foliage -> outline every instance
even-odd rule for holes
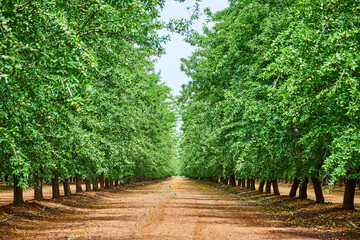
[[[181,108],[183,125],[180,148],[183,174],[194,177],[229,177],[234,174],[239,178],[257,178],[270,181],[280,177],[305,179],[307,177],[321,178],[326,175],[336,180],[338,177],[359,178],[359,101],[360,94],[359,81],[359,41],[360,1],[308,0],[294,1],[290,0],[270,1],[230,1],[230,6],[225,10],[215,13],[208,12],[210,20],[216,25],[212,28],[204,28],[203,34],[195,33],[187,41],[198,48],[189,58],[183,60],[183,70],[192,80],[184,87],[178,102]]]
[[[101,174],[110,179],[120,179],[124,181],[130,177],[142,177],[163,178],[172,174],[172,162],[176,157],[175,149],[176,139],[174,130],[176,119],[169,88],[160,82],[160,76],[154,70],[154,57],[163,53],[162,45],[168,40],[168,36],[161,36],[157,33],[159,29],[168,28],[169,24],[158,20],[164,4],[164,0],[97,1],[69,1],[61,0],[9,1],[1,0],[0,9],[0,151],[0,174],[19,179],[21,188],[25,188],[33,183],[33,177],[37,175],[49,181],[56,175],[63,179],[79,175],[84,179],[95,179]],[[184,21],[174,20],[170,24],[186,32],[187,25]]]

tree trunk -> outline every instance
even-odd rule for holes
[[[100,190],[104,190],[105,188],[105,182],[103,174],[102,173],[99,177],[100,186]]]
[[[343,200],[343,204],[342,208],[345,209],[354,209],[354,200],[356,184],[356,179],[349,179],[346,181],[345,188],[344,196]]]
[[[91,191],[91,181],[90,180],[87,180],[85,181],[86,191]]]
[[[14,177],[13,190],[13,203],[15,204],[19,204],[24,203],[23,196],[23,192],[22,188],[18,186],[19,182],[18,178],[14,176],[13,179]]]
[[[230,178],[230,185],[235,186],[236,186],[236,180],[234,175],[231,175]]]
[[[109,180],[107,179],[105,179],[105,187],[106,189],[110,188]]]
[[[55,174],[53,179],[51,180],[52,188],[52,198],[59,198],[60,196],[59,181],[58,176]]]
[[[64,181],[63,179],[64,194],[66,197],[70,198],[71,196],[70,181],[69,177],[68,179],[67,177]]]
[[[42,188],[43,186],[43,179],[39,176],[35,175],[34,178],[35,178],[34,195],[34,199],[36,200],[40,200],[44,199],[43,194]]]
[[[277,180],[273,180],[272,183],[273,187],[274,195],[280,195],[280,193]]]
[[[296,196],[296,193],[299,186],[299,181],[297,177],[295,177],[293,181],[293,182],[290,192],[289,191],[289,196],[294,197]]]
[[[265,181],[261,181],[259,185],[259,189],[258,190],[259,192],[263,192],[264,190]]]
[[[118,187],[119,185],[119,179],[116,179],[115,182],[115,187]]]
[[[249,189],[251,188],[251,181],[252,180],[248,179],[246,181],[246,188]]]
[[[114,181],[112,180],[109,181],[110,188],[113,188],[114,185]]]
[[[76,185],[76,193],[78,193],[82,192],[81,179],[79,175],[76,175],[75,179]]]
[[[245,188],[246,182],[246,180],[245,179],[241,179],[241,187]]]
[[[326,186],[327,184],[327,177],[324,177],[322,181],[322,186]]]
[[[343,187],[343,180],[344,179],[340,178],[338,180],[338,187]]]
[[[265,192],[267,193],[271,193],[271,182],[270,181],[266,181]]]
[[[324,198],[322,190],[322,187],[320,181],[316,178],[312,178],[312,181],[316,197],[316,201],[317,203],[321,203],[324,202]]]
[[[96,178],[93,182],[93,189],[94,191],[99,190],[98,181]]]
[[[304,181],[300,186],[299,193],[299,198],[301,198],[306,199],[307,197],[307,192],[308,178],[306,177]]]
[[[250,179],[250,189],[252,190],[256,190],[255,185],[255,179]]]

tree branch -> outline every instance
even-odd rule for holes
[[[93,33],[97,33],[95,32],[100,33],[108,33],[108,31],[98,30],[90,30],[92,31],[85,32],[81,34],[80,35],[80,36],[87,35]]]
[[[98,11],[98,10],[94,12],[93,13],[89,18],[83,25],[80,30],[79,33],[83,30],[84,30],[84,29],[89,22],[93,19],[95,15]]]
[[[15,12],[29,4],[35,0],[29,0],[29,1],[25,3],[14,9]]]
[[[278,81],[280,77],[280,75],[278,75],[278,76],[275,82],[274,81],[273,89],[275,89]]]
[[[38,121],[37,123],[40,124],[40,123],[44,118],[44,116],[42,116]]]
[[[319,37],[319,38],[316,43],[315,46],[315,50],[317,47],[317,46],[319,43],[325,31],[328,27],[328,24],[325,24],[325,25],[320,36]]]

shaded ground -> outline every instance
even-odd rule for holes
[[[338,203],[342,203],[343,201],[343,197],[345,189],[345,186],[341,187],[335,186],[331,189],[327,186],[322,186],[324,197],[326,202]],[[288,195],[290,191],[291,187],[291,184],[279,183],[279,188],[281,195]],[[308,193],[307,193],[309,198],[314,200],[316,199],[315,194],[313,187],[311,184],[308,188]],[[356,189],[354,203],[360,206],[360,189],[357,187]],[[258,189],[258,184],[260,183],[256,183],[256,189]],[[298,192],[297,195],[298,197]]]
[[[31,219],[18,217],[0,226],[0,238],[7,239],[353,239],[360,238],[359,234],[343,224],[319,222],[317,217],[287,211],[280,207],[267,204],[253,196],[237,193],[235,188],[195,181],[183,178],[172,178],[165,181],[142,186],[129,186],[96,195],[91,199],[68,206],[63,206],[57,210],[48,210]],[[0,208],[0,219],[6,218],[8,212],[36,212],[44,205],[57,206],[58,201],[73,201],[65,199],[40,202],[31,201],[27,204],[15,207],[10,205]],[[72,199],[83,199],[85,195],[92,196],[96,193],[92,192],[77,195]]]
[[[8,188],[3,186],[3,183],[0,188],[0,206],[2,206],[7,205],[13,202],[13,192],[12,188]],[[23,194],[24,200],[32,200],[34,197],[34,190],[30,188],[29,188],[25,190]],[[52,187],[50,186],[44,186],[43,188],[43,192],[44,198],[50,199],[52,196]],[[74,193],[76,189],[76,187],[74,183],[73,182],[70,186],[72,192]],[[60,184],[60,194],[64,196],[64,193],[62,184]],[[83,184],[81,189],[85,190],[85,184]]]

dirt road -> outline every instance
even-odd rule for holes
[[[250,202],[238,200],[221,192],[217,189],[204,184],[200,184],[186,178],[172,178],[165,181],[135,188],[109,192],[95,200],[84,201],[73,206],[63,206],[60,210],[43,212],[40,218],[14,220],[8,223],[5,228],[0,226],[0,232],[7,234],[0,236],[9,239],[162,239],[293,239],[320,239],[324,237],[316,229],[297,227],[291,227],[285,222],[274,219],[265,214]],[[6,231],[11,228],[11,235]]]

